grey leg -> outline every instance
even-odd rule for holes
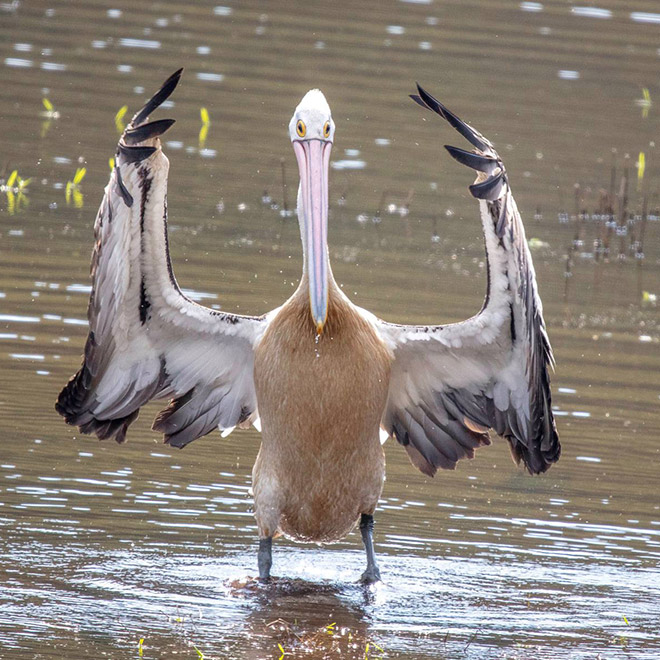
[[[373,515],[367,514],[362,514],[360,520],[360,530],[367,557],[367,568],[359,580],[364,584],[368,585],[380,581],[380,572],[376,562],[373,544],[373,534],[374,520]]]
[[[270,571],[272,564],[272,536],[259,540],[258,560],[259,576],[259,580],[265,582],[270,579]]]

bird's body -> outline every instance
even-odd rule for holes
[[[256,519],[261,536],[271,536],[280,531],[299,541],[331,542],[340,539],[352,529],[361,514],[372,514],[381,492],[384,478],[384,455],[379,437],[379,425],[386,402],[390,370],[390,352],[374,328],[341,292],[332,280],[329,288],[328,313],[323,333],[319,335],[310,315],[307,283],[303,281],[297,291],[282,307],[270,324],[255,352],[254,376],[262,427],[262,444],[253,474]]]
[[[335,129],[326,99],[318,89],[308,92],[297,107],[288,128],[299,168],[298,214],[303,250],[303,273],[299,287],[287,303],[263,316],[244,316],[208,309],[189,300],[179,289],[170,262],[167,231],[168,161],[162,151],[159,136],[171,127],[173,120],[148,121],[148,117],[174,90],[182,73],[178,70],[132,119],[120,140],[113,171],[96,220],[92,272],[93,284],[88,311],[90,327],[82,367],[61,392],[55,409],[83,432],[123,442],[142,405],[152,399],[171,398],[152,425],[171,446],[182,447],[218,427],[224,434],[251,424],[262,428],[262,444],[252,475],[259,538],[259,573],[264,580],[270,576],[272,538],[283,533],[298,541],[333,542],[347,534],[358,520],[367,555],[366,583],[380,579],[372,544],[373,517],[386,473],[380,435],[393,436],[406,450],[413,465],[432,477],[438,468],[453,469],[461,458],[473,458],[475,449],[490,444],[489,428],[508,441],[513,458],[533,473],[543,472],[559,458],[560,448],[552,413],[548,370],[553,360],[522,222],[511,193],[503,163],[490,142],[420,88],[413,100],[444,118],[476,147],[474,153],[447,146],[453,158],[477,171],[477,180],[469,189],[479,201],[488,265],[488,289],[482,311],[464,322],[449,325],[413,326],[390,324],[351,303],[334,281],[328,255],[328,174]]]

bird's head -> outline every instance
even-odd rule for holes
[[[330,108],[322,92],[317,89],[308,91],[297,107],[289,124],[289,132],[299,167],[300,185],[298,196],[298,211],[305,262],[309,283],[310,309],[318,334],[322,332],[327,317],[328,301],[328,277],[329,267],[327,249],[328,200],[328,174],[331,149],[334,138],[335,126],[331,116]]]
[[[292,142],[301,142],[313,140],[319,140],[325,143],[333,143],[335,127],[331,114],[331,110],[323,93],[317,89],[312,89],[306,93],[296,108],[289,124],[289,134]]]

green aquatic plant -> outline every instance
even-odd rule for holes
[[[371,643],[367,642],[365,649],[365,660],[382,660],[384,651],[381,647],[376,644],[372,642]],[[370,648],[372,646],[376,649],[379,654],[370,656]]]
[[[42,100],[42,103],[45,109],[40,115],[50,120],[55,119],[59,119],[60,115],[59,111],[57,111],[52,103],[49,99],[44,97]]]
[[[76,171],[72,180],[67,181],[65,192],[65,197],[67,205],[73,203],[75,208],[82,208],[84,201],[83,195],[79,187],[86,174],[86,167],[79,167]]]
[[[27,197],[27,188],[32,178],[22,179],[15,168],[10,174],[5,183],[0,186],[0,190],[6,194],[7,198],[7,211],[9,215],[13,215],[29,206],[29,201]]]
[[[384,660],[386,651],[362,632],[339,626],[334,622],[311,632],[301,631],[296,621],[292,624],[282,619],[278,619],[266,624],[267,628],[287,637],[283,640],[277,643],[277,660],[284,660],[288,657],[312,657],[319,660],[329,659],[338,657],[356,660]]]
[[[203,149],[205,146],[210,124],[210,117],[208,111],[206,107],[202,107],[200,110],[200,115],[202,123],[199,134],[199,148]]]
[[[647,306],[656,306],[657,302],[657,294],[652,293],[648,291],[642,291],[642,305]],[[627,621],[624,616],[624,621],[625,619],[627,623]]]
[[[642,185],[644,177],[646,166],[645,152],[640,152],[638,158],[636,165],[637,165],[637,172],[638,190],[641,190]]]
[[[46,137],[52,121],[59,119],[60,115],[59,111],[57,111],[53,104],[48,98],[44,97],[42,100],[42,105],[46,109],[39,114],[46,119],[41,125],[41,138]]]
[[[120,135],[124,132],[125,127],[124,118],[128,110],[128,106],[124,105],[119,109],[115,115],[114,119],[115,125],[117,130]]]
[[[611,641],[612,644],[620,646],[625,649],[628,645],[630,639],[624,634],[620,634],[620,635],[613,637]],[[626,616],[622,614],[622,618],[626,626],[631,626]]]
[[[24,179],[19,175],[16,169],[12,171],[4,185],[1,187],[4,192],[10,190],[16,193],[22,192],[26,191],[27,187],[32,179],[30,178]]]

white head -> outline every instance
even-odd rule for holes
[[[322,331],[327,315],[329,270],[327,244],[328,202],[328,177],[329,163],[335,128],[328,103],[319,89],[309,90],[296,108],[289,126],[290,137],[298,163],[300,176],[300,185],[298,197],[298,213],[303,245],[304,264],[309,280],[310,308],[318,333]]]
[[[290,140],[318,139],[333,142],[335,126],[331,116],[331,110],[323,93],[317,89],[313,89],[307,92],[296,108],[289,124]]]

